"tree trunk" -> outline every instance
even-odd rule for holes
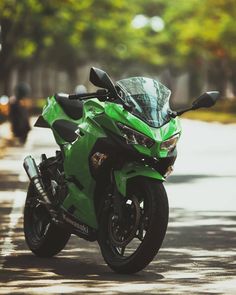
[[[16,60],[14,60],[12,52],[13,52],[14,41],[8,36],[11,29],[12,24],[10,20],[6,19],[1,19],[0,21],[1,27],[2,47],[1,51],[0,52],[0,81],[2,81],[2,87],[5,95],[11,95],[11,91],[10,86],[11,86],[10,79],[12,71],[16,63]]]
[[[232,62],[231,67],[231,74],[230,81],[232,84],[232,88],[234,96],[236,97],[236,61],[234,62]]]
[[[202,90],[202,73],[201,69],[197,68],[195,64],[188,69],[189,75],[189,96],[190,98],[199,96],[201,94]]]
[[[222,60],[216,60],[212,62],[209,63],[208,74],[208,78],[209,86],[216,89],[216,90],[220,91],[221,95],[224,96],[225,96],[226,93],[227,83],[229,76],[229,68],[226,60],[220,59]]]

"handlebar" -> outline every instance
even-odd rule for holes
[[[117,98],[116,97],[114,97],[105,89],[98,89],[97,91],[92,93],[78,94],[70,94],[68,98],[72,100],[77,100],[75,99],[84,100],[93,98],[97,98],[102,101],[113,101]],[[125,110],[130,111],[133,109],[133,108],[122,99],[119,96],[117,97],[121,102]]]
[[[74,100],[78,99],[80,100],[84,100],[92,98],[97,98],[103,100],[108,100],[109,96],[109,92],[108,92],[104,89],[100,89],[95,92],[91,93],[77,94],[73,94],[69,95],[68,99]]]

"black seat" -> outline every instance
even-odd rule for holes
[[[66,120],[59,119],[59,120],[54,121],[54,122],[52,125],[53,129],[57,132],[59,136],[65,140],[67,142],[71,142],[75,141],[78,136],[75,132],[78,128],[78,126],[76,123]]]
[[[55,98],[56,100],[63,109],[66,114],[73,119],[76,120],[80,119],[83,115],[83,102],[78,100],[70,100],[68,97],[70,96],[67,94],[59,94],[61,93],[57,94],[56,93]]]

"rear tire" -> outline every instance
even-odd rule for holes
[[[51,257],[57,254],[64,248],[67,243],[69,239],[71,234],[67,231],[60,227],[52,223],[49,214],[44,206],[38,202],[38,197],[36,193],[32,184],[30,184],[28,190],[24,211],[24,229],[25,239],[27,244],[29,248],[36,256],[45,257]]]
[[[99,235],[99,242],[104,259],[111,269],[119,273],[128,274],[135,273],[146,267],[153,259],[158,252],[164,239],[168,223],[168,216],[169,212],[167,195],[162,182],[144,177],[138,177],[133,180],[129,188],[127,200],[125,205],[124,210],[128,210],[127,219],[123,228],[125,233],[119,237],[119,232],[122,227],[114,222],[114,214],[112,215],[113,210],[111,206],[104,211],[101,219]],[[133,231],[134,226],[131,225],[129,215],[136,217],[136,228],[134,232]],[[122,245],[123,240],[127,244],[125,250],[118,244]],[[113,234],[110,228],[112,226],[108,224],[115,224]],[[130,237],[127,236],[127,230],[130,224]],[[143,237],[139,242],[140,244],[137,246],[137,239]],[[135,206],[135,197],[139,200]],[[141,203],[145,203],[141,209]],[[140,209],[136,209],[138,208],[137,204],[140,205]],[[135,251],[132,250],[138,246]],[[141,229],[142,227],[142,234],[140,234]],[[126,250],[129,246],[130,249]],[[135,209],[137,213],[134,212]]]

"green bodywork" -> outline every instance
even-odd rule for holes
[[[137,117],[125,110],[122,105],[109,102],[101,102],[96,98],[85,101],[83,109],[83,117],[78,120],[74,120],[66,115],[62,108],[57,102],[54,96],[48,98],[42,114],[43,117],[52,129],[56,142],[62,147],[65,156],[64,165],[65,174],[68,181],[69,192],[62,205],[66,211],[72,206],[76,208],[73,215],[81,221],[95,229],[98,227],[94,206],[94,195],[96,182],[92,176],[89,167],[89,160],[91,151],[98,139],[107,137],[105,130],[109,130],[118,136],[122,136],[120,129],[117,127],[116,122],[120,122],[130,127],[151,138],[156,143],[150,148],[137,144],[132,145],[140,154],[157,158],[163,158],[167,157],[168,151],[160,149],[161,143],[175,134],[180,133],[181,129],[178,118],[172,119],[162,127],[156,128],[151,127]],[[115,170],[114,174],[117,187],[120,193],[125,196],[127,184],[130,179],[137,176],[143,176],[164,181],[164,177],[154,169],[146,165],[134,162],[125,164],[121,170]],[[53,128],[53,122],[59,119],[67,120],[77,124],[79,132],[78,138],[72,143],[65,142],[57,133]],[[80,189],[74,182],[69,182],[71,177],[75,178],[82,186]]]
[[[114,171],[114,174],[117,187],[120,193],[124,196],[126,195],[126,191],[128,180],[135,177],[140,176],[142,176],[164,181],[165,179],[162,175],[152,168],[148,166],[144,166],[138,163],[132,162],[134,163],[128,163],[120,170],[118,170]]]

